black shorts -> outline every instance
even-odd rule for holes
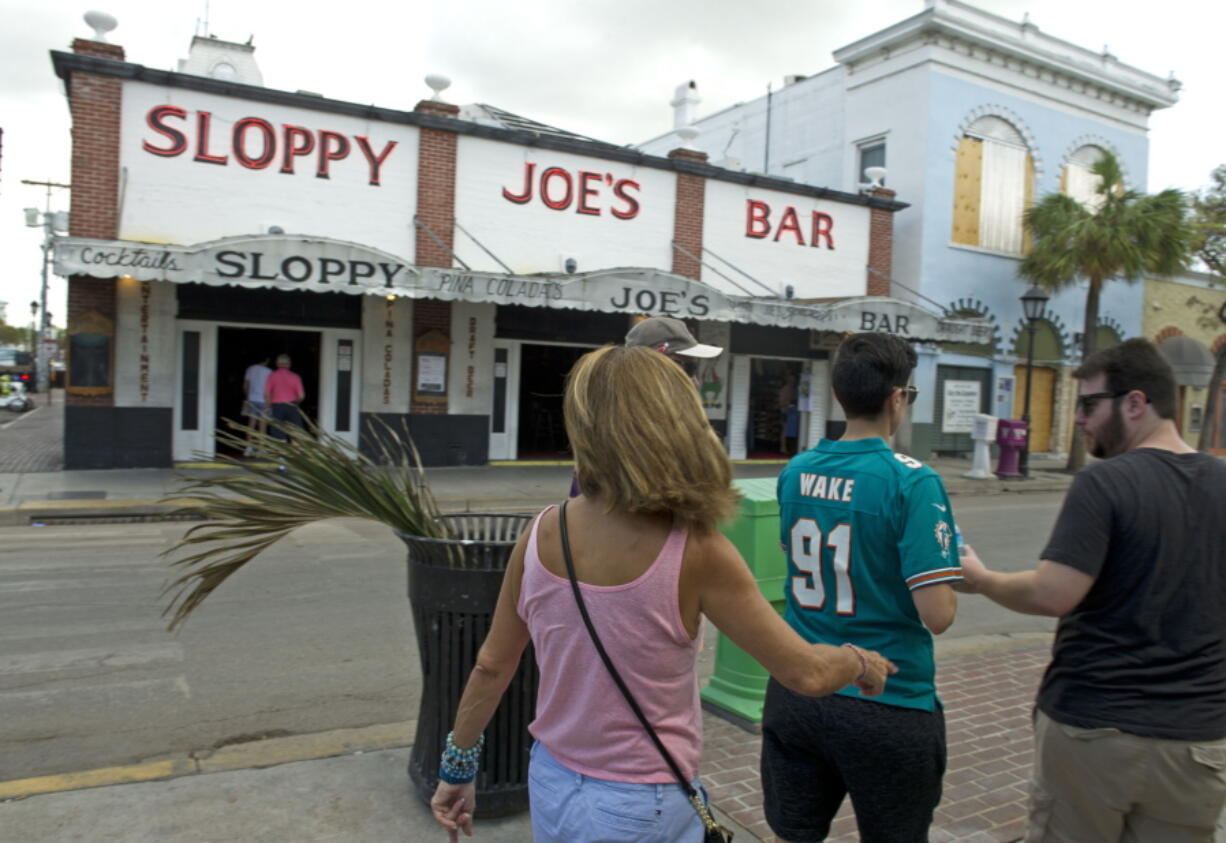
[[[271,420],[287,425],[303,426],[302,416],[298,406],[292,403],[272,403],[271,408]],[[274,426],[270,432],[274,439],[284,440],[288,438],[285,430]]]
[[[946,763],[945,726],[942,708],[930,712],[837,695],[815,698],[793,693],[771,678],[767,691],[763,719],[761,770],[766,819],[776,835],[788,841],[823,841],[846,794],[851,796],[861,840],[867,843],[922,843],[927,840],[934,811],[939,802]]]

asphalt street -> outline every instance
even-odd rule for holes
[[[224,584],[179,633],[168,633],[161,613],[168,599],[160,594],[170,573],[158,554],[187,529],[184,523],[3,529],[0,533],[0,739],[0,780],[123,764],[268,737],[398,721],[414,717],[418,703],[416,652],[407,605],[404,548],[385,527],[348,519],[315,525],[291,535]]]
[[[348,518],[311,526],[291,535],[224,584],[176,635],[166,632],[161,591],[171,573],[159,556],[189,525],[168,523],[0,529],[0,712],[0,781],[128,764],[266,738],[403,722],[416,717],[418,676],[416,647],[408,610],[403,546],[382,526]],[[1059,493],[954,498],[955,512],[964,534],[992,566],[1018,571],[1033,565],[1063,494]],[[937,643],[940,648],[975,634],[1050,631],[1052,620],[1011,614],[978,597],[961,597],[958,621]],[[709,672],[714,646],[707,646],[702,663]]]

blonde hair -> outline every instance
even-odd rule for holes
[[[568,375],[564,401],[565,427],[575,456],[577,479],[585,495],[599,496],[609,509],[638,513],[669,514],[698,529],[709,529],[733,516],[740,494],[731,486],[732,470],[727,454],[709,425],[692,382],[677,364],[650,348],[607,346],[582,356]]]

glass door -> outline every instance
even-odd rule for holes
[[[517,458],[518,421],[519,417],[519,384],[520,343],[512,341],[494,341],[494,371],[490,429],[489,460],[512,460]]]
[[[215,446],[213,436],[215,414],[216,350],[216,323],[181,321],[177,325],[176,353],[177,357],[173,423],[173,460],[177,462],[212,458]]]

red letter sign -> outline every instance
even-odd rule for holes
[[[747,212],[746,237],[762,239],[768,236],[771,228],[769,221],[770,209],[767,203],[755,200],[747,200]]]

